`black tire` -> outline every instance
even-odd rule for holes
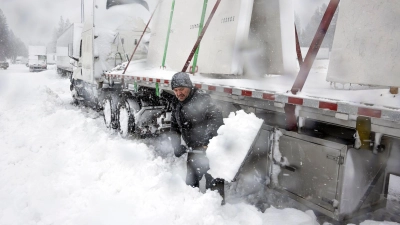
[[[122,98],[119,103],[117,107],[118,111],[118,130],[122,137],[127,137],[135,132],[135,113],[137,113],[140,109],[140,107],[136,100],[131,98]]]
[[[103,100],[103,116],[106,127],[110,129],[111,128],[113,127],[113,120],[114,120],[112,103],[113,105],[112,98],[109,96]]]

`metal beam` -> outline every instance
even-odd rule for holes
[[[303,63],[303,59],[301,51],[301,49],[299,41],[297,29],[296,25],[293,26],[295,26],[295,30],[296,46],[296,51],[299,64],[300,68],[302,64]]]
[[[297,92],[301,91],[304,86],[305,82],[307,78],[313,63],[320,48],[322,42],[328,29],[340,1],[341,0],[331,0],[327,8],[323,17],[316,33],[308,51],[306,55],[305,59],[300,68],[299,73],[292,87],[291,91],[293,94],[297,94]]]

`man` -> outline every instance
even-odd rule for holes
[[[174,75],[171,81],[171,87],[175,94],[176,98],[172,105],[171,126],[171,142],[174,149],[175,156],[179,157],[188,151],[187,164],[187,169],[186,184],[195,187],[199,187],[199,182],[204,175],[206,179],[206,189],[210,188],[213,190],[217,190],[224,199],[224,181],[221,179],[213,179],[211,175],[206,172],[209,170],[209,163],[205,153],[210,140],[217,135],[218,128],[223,124],[222,112],[211,102],[211,98],[208,94],[200,92],[197,88],[193,86],[188,74],[180,72]],[[187,146],[181,145],[181,135]]]

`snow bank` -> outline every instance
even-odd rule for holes
[[[362,225],[400,225],[399,223],[394,222],[382,221],[384,222],[375,221],[367,220],[359,224]]]
[[[242,110],[231,113],[228,118],[224,118],[224,125],[221,126],[218,131],[218,136],[211,139],[207,150],[207,156],[209,159],[210,168],[209,173],[216,178],[222,178],[228,181],[232,181],[239,169],[252,144],[262,125],[263,120],[256,117],[253,113],[249,114],[246,113]]]

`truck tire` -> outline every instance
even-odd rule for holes
[[[119,132],[124,138],[135,132],[135,114],[140,110],[140,106],[139,105],[135,99],[128,98],[126,99],[121,99],[121,100],[118,105],[117,110],[118,108],[118,114]]]
[[[105,124],[107,128],[112,128],[113,120],[112,103],[112,98],[109,96],[110,97],[106,97],[103,101],[103,115]]]

